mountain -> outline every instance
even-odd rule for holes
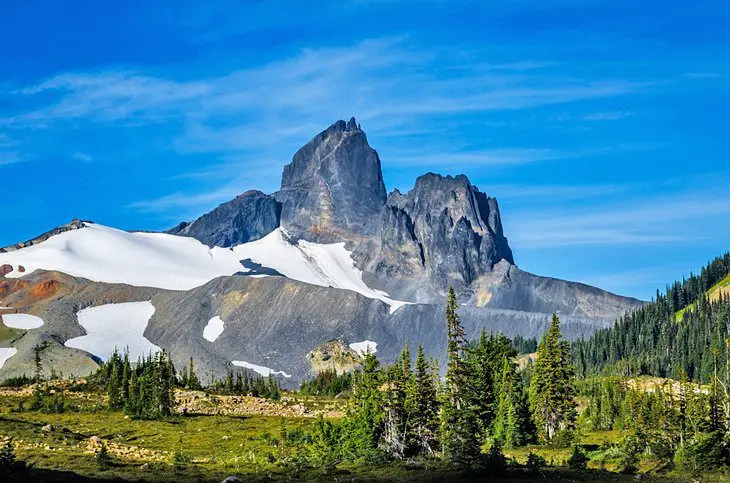
[[[167,232],[171,234],[192,237],[209,246],[215,246],[228,247],[260,239],[279,227],[280,215],[280,206],[274,198],[259,191],[251,190],[228,202],[221,205],[211,212],[202,216],[191,223],[183,222]]]
[[[223,375],[233,365],[278,371],[292,384],[311,374],[310,353],[332,339],[356,346],[371,342],[385,362],[394,358],[404,343],[422,343],[429,354],[442,359],[444,351],[443,299],[449,286],[455,287],[462,304],[461,313],[468,335],[474,337],[484,328],[511,335],[536,336],[547,326],[551,312],[561,313],[568,337],[579,337],[611,324],[613,319],[642,305],[639,300],[622,297],[589,286],[531,274],[518,268],[504,231],[498,201],[482,192],[464,176],[422,175],[408,193],[386,193],[379,154],[369,145],[366,134],[354,119],[336,122],[298,150],[284,170],[280,190],[272,195],[250,190],[193,221],[183,223],[164,233],[129,233],[89,222],[75,221],[28,242],[0,250],[0,314],[9,331],[0,332],[0,378],[32,371],[32,347],[45,342],[48,362],[57,372],[84,374],[117,345],[139,348],[159,347],[170,350],[179,365],[192,356],[201,369]]]

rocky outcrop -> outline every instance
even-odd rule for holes
[[[274,198],[259,191],[249,191],[230,201],[222,204],[212,211],[190,223],[184,222],[167,232],[174,235],[187,236],[194,238],[209,246],[228,247],[260,239],[279,227],[280,205]]]
[[[361,237],[375,235],[379,230],[378,222],[386,199],[386,192],[383,180],[380,160],[376,151],[369,146],[366,136],[352,117],[349,122],[338,121],[317,136],[296,152],[291,163],[284,168],[280,191],[274,195],[281,204],[281,224],[293,237],[322,242],[352,241]]]

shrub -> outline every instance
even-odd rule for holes
[[[547,462],[545,458],[537,454],[530,452],[528,455],[526,463],[526,468],[532,473],[536,473],[546,466],[547,466]]]
[[[589,460],[586,454],[578,445],[574,445],[570,456],[566,462],[569,468],[578,470],[582,470],[586,469],[588,460]]]
[[[728,464],[726,444],[720,431],[716,431],[711,433],[705,433],[697,435],[695,439],[681,447],[677,451],[674,457],[674,462],[681,470],[692,474],[696,474],[702,471],[709,470]]]
[[[575,433],[571,430],[568,429],[564,430],[558,431],[550,442],[550,445],[556,448],[567,448],[572,446],[575,440]]]
[[[498,474],[504,471],[507,465],[507,461],[502,451],[502,445],[498,440],[494,440],[486,455],[485,461],[486,469],[490,472]]]
[[[6,477],[7,476],[16,475],[24,472],[33,467],[23,460],[18,459],[16,455],[12,439],[10,437],[0,448],[0,476]]]
[[[622,473],[627,474],[634,474],[638,469],[639,456],[642,452],[643,449],[642,444],[637,437],[629,435],[624,439],[621,445],[618,459],[618,463],[621,468]]]
[[[30,384],[33,380],[32,378],[25,376],[27,375],[23,375],[18,377],[13,377],[5,379],[0,385],[0,386],[5,387],[22,387]]]
[[[192,462],[192,458],[179,447],[172,455],[171,459],[171,463],[173,467],[176,471],[182,471],[186,469],[190,466]]]
[[[102,442],[100,446],[95,455],[95,459],[97,466],[101,469],[106,469],[112,466],[113,460],[110,454],[109,454],[107,446]]]

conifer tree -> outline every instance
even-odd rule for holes
[[[552,440],[558,430],[572,429],[576,416],[575,390],[574,383],[574,370],[572,364],[569,344],[562,338],[557,315],[553,314],[552,320],[548,331],[544,336],[538,347],[537,356],[532,373],[530,389],[530,400],[533,419],[544,436],[548,441]]]
[[[406,344],[402,352],[396,361],[387,371],[387,379],[386,404],[383,441],[383,448],[390,457],[397,459],[403,458],[409,445],[408,437],[409,413],[406,406],[407,389],[411,378],[410,359],[410,352]]]
[[[410,429],[411,437],[414,447],[414,452],[427,455],[433,454],[438,447],[438,412],[439,408],[437,388],[421,345],[419,345],[417,353],[414,374],[408,388],[407,405],[410,416]]]
[[[493,432],[494,438],[507,448],[512,448],[522,446],[533,441],[535,432],[529,412],[529,406],[521,382],[517,373],[515,364],[509,359],[505,357],[503,361],[503,366]]]
[[[466,348],[464,331],[457,311],[458,307],[455,291],[450,287],[446,306],[447,340],[447,370],[441,415],[441,445],[443,458],[455,466],[464,468],[477,466],[480,462],[481,454],[478,436],[479,432],[478,420],[474,410],[470,403],[469,372],[467,365],[464,359]]]
[[[368,350],[364,356],[363,367],[354,377],[353,390],[353,395],[343,426],[345,432],[343,452],[352,459],[368,459],[377,453],[379,442],[383,433],[384,414],[383,409],[383,397],[380,387],[381,378],[378,358]]]

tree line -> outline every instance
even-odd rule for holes
[[[175,402],[174,388],[183,388],[193,390],[202,390],[203,386],[195,371],[194,360],[190,358],[189,363],[178,376],[169,353],[163,350],[139,359],[136,364],[131,364],[127,350],[121,355],[117,349],[91,379],[106,389],[109,408],[113,410],[122,410],[135,419],[164,419],[173,415]],[[247,372],[235,374],[230,370],[225,379],[217,379],[211,375],[211,384],[205,390],[209,392],[230,395],[245,395],[279,399],[281,391],[278,381],[273,377],[250,376]]]
[[[600,330],[586,340],[576,341],[573,345],[573,355],[579,375],[610,374],[633,376],[648,374],[660,377],[680,378],[680,372],[691,380],[708,383],[713,378],[719,367],[727,380],[730,374],[730,298],[723,295],[721,290],[711,301],[707,295],[707,290],[730,274],[730,254],[719,257],[702,269],[700,275],[694,275],[667,288],[665,295],[658,293],[654,301],[620,318],[612,328]]]

